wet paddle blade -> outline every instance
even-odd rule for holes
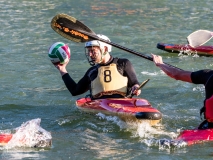
[[[190,46],[194,48],[198,47],[208,42],[213,36],[213,32],[206,30],[198,30],[190,34],[187,38],[187,40]]]
[[[65,14],[59,14],[54,17],[53,18],[51,22],[51,26],[53,30],[62,36],[66,38],[75,42],[86,42],[94,39],[89,36],[91,33],[91,36],[96,36],[96,34],[85,25],[73,17],[70,16]]]

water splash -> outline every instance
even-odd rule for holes
[[[165,139],[167,138],[162,139],[158,139],[152,138],[154,139],[145,139],[144,142],[147,146],[152,147],[150,146],[155,146],[159,148],[159,150],[165,150],[169,149],[170,150],[175,149],[182,148],[187,146],[187,143],[185,141],[181,140]]]
[[[188,44],[186,44],[186,45],[180,48],[180,52],[179,52],[178,56],[182,56],[187,55],[188,56],[199,57],[199,55],[198,55],[196,50],[192,51]]]
[[[19,127],[15,129],[15,133],[13,134],[12,138],[4,147],[4,148],[9,149],[16,147],[40,147],[42,148],[47,147],[51,147],[52,142],[52,138],[51,133],[47,131],[41,127],[40,126],[41,119],[39,118],[31,120],[30,120],[24,123]]]
[[[160,123],[158,126],[153,127],[151,126],[147,123],[141,122],[143,123],[138,124],[138,131],[137,129],[138,134],[141,139],[141,142],[145,143],[147,146],[152,147],[158,147],[160,151],[161,150],[165,150],[169,149],[170,150],[179,148],[183,148],[183,147],[187,146],[187,143],[181,140],[176,140],[176,138],[179,134],[180,132],[175,133],[173,132],[164,131],[163,129],[163,125],[162,127]],[[161,137],[167,137],[165,138],[160,138]],[[159,138],[155,138],[158,137],[160,137]]]
[[[161,150],[167,149],[171,149],[182,148],[188,145],[187,144],[187,143],[181,140],[176,140],[175,138],[179,135],[180,131],[176,133],[174,132],[172,132],[164,131],[163,126],[160,124],[157,125],[152,127],[152,126],[148,125],[150,124],[146,122],[140,122],[142,123],[138,123],[138,125],[136,133],[141,138],[141,142],[145,143],[147,146],[152,147],[152,146],[157,147]],[[161,137],[167,137],[165,138],[160,138]],[[155,138],[158,137],[160,137],[159,138]]]
[[[170,150],[180,148],[187,146],[187,143],[181,140],[175,140],[175,138],[179,135],[180,131],[180,130],[176,132],[178,133],[164,131],[163,127],[161,124],[155,125],[157,126],[152,126],[146,121],[135,122],[129,121],[125,121],[125,122],[119,119],[118,117],[114,116],[107,116],[101,113],[98,113],[97,116],[98,116],[102,119],[104,119],[113,123],[117,125],[122,129],[126,129],[126,130],[131,132],[132,133],[132,137],[139,137],[141,142],[145,144],[149,147],[158,147],[160,151],[161,150]],[[164,137],[165,138],[162,138],[160,137]],[[155,138],[158,137],[159,137],[159,138]]]
[[[122,129],[128,128],[127,127],[127,126],[125,122],[121,120],[116,116],[106,116],[106,115],[102,113],[97,113],[99,114],[95,114],[101,119],[106,119],[106,120],[111,122],[117,125]]]

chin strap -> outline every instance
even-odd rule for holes
[[[110,53],[108,51],[104,52],[104,49],[100,49],[101,53],[101,58],[99,62],[100,64],[103,60],[104,56],[108,53]]]

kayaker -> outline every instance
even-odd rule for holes
[[[200,114],[204,113],[204,116],[205,120],[199,125],[198,129],[204,129],[213,128],[213,83],[213,70],[207,69],[200,70],[192,72],[190,71],[183,70],[176,68],[175,68],[164,63],[161,56],[156,55],[152,54],[153,60],[156,66],[160,68],[163,71],[170,77],[174,79],[183,81],[196,84],[204,84],[205,88],[205,94],[204,107],[201,108],[200,113]]]
[[[58,70],[59,70],[63,80],[67,88],[73,96],[79,95],[84,93],[90,90],[90,96],[92,99],[109,98],[122,98],[126,96],[131,93],[138,96],[141,92],[141,90],[137,90],[139,83],[136,76],[136,73],[131,63],[128,59],[120,58],[114,58],[110,53],[112,49],[112,46],[106,43],[97,40],[93,40],[85,43],[85,54],[89,63],[92,67],[87,70],[84,76],[80,79],[78,83],[75,82],[67,71],[66,67],[69,62],[63,64],[55,65]],[[97,36],[107,41],[111,41],[107,36],[98,34]]]

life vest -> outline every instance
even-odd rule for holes
[[[209,122],[213,122],[213,94],[210,98],[206,99],[205,99],[204,103],[204,107],[202,108],[201,108],[200,112],[200,116],[203,112],[204,114],[204,118]],[[209,80],[212,78],[213,78],[213,75],[211,75],[207,81],[205,85],[206,87],[208,83],[212,83],[213,82]]]
[[[213,96],[212,96],[208,99],[206,99],[205,104],[205,118],[206,118],[208,122],[213,122]]]
[[[127,88],[128,78],[120,74],[117,69],[117,65],[114,63],[113,63],[108,66],[100,66],[98,69],[98,74],[96,78],[91,82],[91,92],[93,97],[96,98],[103,96],[101,95],[106,95],[119,94],[123,96],[126,96],[127,92]]]

